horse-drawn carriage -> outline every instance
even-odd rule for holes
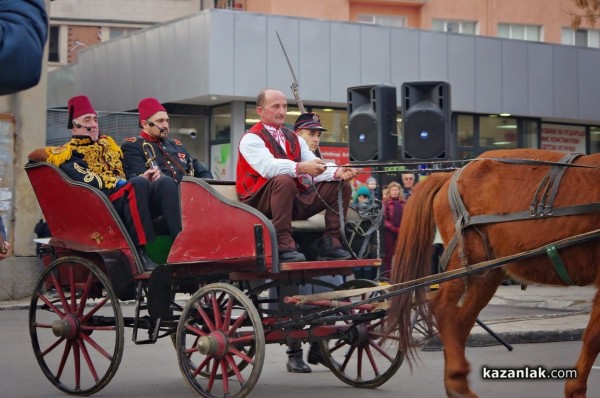
[[[284,302],[285,296],[301,284],[320,284],[333,290],[373,286],[372,281],[352,280],[341,286],[334,286],[313,278],[326,275],[351,275],[354,267],[377,266],[381,261],[375,257],[340,261],[279,262],[275,231],[269,219],[256,210],[236,201],[233,183],[186,178],[180,184],[183,230],[173,242],[161,237],[148,251],[163,263],[151,272],[144,272],[133,244],[111,203],[101,192],[85,184],[72,181],[59,169],[47,163],[34,163],[25,167],[52,235],[47,243],[52,249],[52,255],[38,281],[30,304],[30,332],[35,355],[44,374],[56,387],[70,394],[87,395],[100,391],[115,375],[123,354],[125,327],[131,327],[133,340],[139,344],[150,344],[165,336],[173,341],[182,375],[196,393],[206,397],[243,397],[249,393],[259,378],[265,356],[265,344],[298,341],[320,341],[324,361],[335,375],[346,383],[358,387],[377,387],[389,379],[401,365],[404,357],[395,343],[382,344],[382,325],[385,309],[372,304],[361,305],[326,316],[314,316],[322,303],[301,306]],[[317,217],[293,223],[294,233],[301,240],[319,233],[325,223]],[[122,310],[120,301],[134,300],[135,305]],[[134,312],[131,316],[123,316],[124,311]],[[181,304],[181,297],[187,298],[187,303]]]
[[[122,356],[124,326],[132,327],[134,341],[148,344],[168,335],[173,339],[181,372],[195,391],[204,397],[242,397],[250,393],[262,370],[265,344],[295,341],[319,341],[325,361],[333,374],[351,386],[374,388],[388,381],[411,352],[415,313],[430,327],[433,315],[445,350],[445,386],[448,397],[477,397],[469,388],[465,343],[481,309],[487,304],[506,274],[523,281],[561,285],[600,285],[600,244],[600,183],[600,155],[563,157],[560,153],[535,150],[491,151],[456,172],[430,176],[416,188],[404,211],[395,254],[390,293],[368,281],[354,280],[316,298],[286,298],[291,287],[312,281],[312,277],[332,274],[351,275],[353,267],[376,265],[377,259],[290,263],[278,263],[273,227],[264,215],[223,195],[229,188],[186,177],[181,185],[183,229],[168,251],[165,265],[144,274],[132,243],[107,199],[88,186],[68,181],[57,168],[47,165],[28,165],[27,171],[53,236],[50,242],[57,258],[44,270],[33,295],[30,310],[30,330],[35,354],[45,375],[57,387],[71,394],[91,394],[103,388],[115,374]],[[585,398],[590,370],[600,351],[600,293],[596,294],[576,367],[577,377],[566,382],[565,397]],[[442,259],[448,271],[430,276],[430,253],[436,227],[440,230],[446,246]],[[123,317],[118,301],[135,299],[135,316]],[[436,296],[427,298],[419,288],[443,282]],[[173,299],[178,292],[192,294],[184,307]],[[148,330],[148,339],[137,340],[138,330]],[[358,301],[338,298],[359,294]],[[340,291],[357,288],[352,294]],[[278,291],[273,297],[266,291]]]

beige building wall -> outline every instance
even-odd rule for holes
[[[497,37],[497,27],[499,23],[504,23],[534,25],[543,25],[543,41],[551,43],[561,44],[561,29],[565,27],[569,28],[571,24],[570,10],[575,10],[572,0],[484,0],[480,1],[466,0],[431,0],[422,8],[421,27],[425,29],[431,28],[432,19],[463,20],[479,21],[479,35]],[[583,24],[582,27],[589,27],[589,24]]]
[[[379,0],[304,0],[300,2],[296,0],[244,0],[244,11],[252,12],[325,19],[357,21],[360,14],[403,16],[408,20],[406,26],[414,28],[431,29],[433,19],[464,21],[477,21],[479,35],[496,37],[498,24],[502,23],[532,25],[543,25],[543,41],[551,43],[561,43],[561,31],[563,27],[569,28],[571,24],[570,10],[577,11],[572,0]],[[586,21],[581,28],[591,27]]]
[[[82,26],[74,25],[69,27],[67,33],[67,44],[68,62],[73,63],[77,61],[78,50],[87,46],[99,43],[102,41],[102,30],[101,26]],[[74,49],[71,52],[70,49]]]
[[[244,5],[244,11],[259,13],[313,18],[346,21],[350,20],[349,15],[350,6],[348,0],[308,0],[299,2],[298,0],[245,0]]]
[[[201,0],[81,0],[54,0],[51,6],[50,15],[51,19],[62,19],[60,18],[95,20],[129,21],[140,22],[162,22],[181,17],[200,10]]]
[[[54,0],[49,11],[51,26],[60,26],[59,39],[59,62],[49,62],[49,69],[52,70],[60,66],[77,61],[78,52],[85,48],[111,39],[111,29],[122,31],[134,30],[175,19],[198,12],[208,4],[213,4],[205,0]]]

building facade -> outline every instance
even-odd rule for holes
[[[580,29],[572,29],[571,24],[571,13],[578,12],[573,0],[483,0],[294,0],[66,0],[53,0],[50,11],[49,64],[50,69],[76,61],[78,53],[81,49],[101,43],[149,26],[183,17],[210,8],[229,9],[257,13],[367,23],[497,37],[600,48],[600,30],[592,28],[586,20]]]
[[[399,87],[406,81],[448,81],[452,90],[452,140],[457,158],[470,158],[490,149],[528,147],[587,153],[600,152],[600,118],[595,106],[600,100],[600,82],[596,77],[600,51],[594,48],[448,32],[365,23],[274,15],[279,6],[292,1],[254,2],[247,0],[243,7],[271,4],[268,14],[211,9],[149,27],[80,51],[77,63],[52,72],[49,81],[49,108],[61,108],[72,94],[88,94],[98,110],[110,112],[134,111],[140,98],[154,96],[164,103],[172,116],[174,130],[198,158],[209,164],[214,174],[225,179],[233,179],[238,141],[246,128],[258,119],[255,109],[255,96],[265,87],[278,88],[290,95],[290,124],[300,112],[294,106],[290,89],[291,75],[277,38],[280,33],[299,81],[301,94],[308,109],[321,114],[323,123],[330,131],[323,136],[326,156],[347,163],[348,121],[346,107],[348,87],[384,83]],[[397,6],[401,3],[420,10],[421,23],[425,8],[437,2],[350,1],[330,0],[348,5]],[[117,137],[137,135],[137,128],[104,131]],[[185,134],[190,128],[199,132],[195,140]],[[478,31],[490,24],[477,23]],[[48,134],[53,135],[53,127],[49,125]],[[401,105],[399,89],[396,101]],[[399,107],[398,122],[403,117]]]

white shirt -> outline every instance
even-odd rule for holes
[[[289,159],[279,159],[274,157],[266,146],[263,140],[258,135],[251,133],[247,133],[242,138],[239,145],[239,151],[251,167],[262,176],[268,179],[281,174],[288,175],[295,178],[299,176],[297,172],[297,163]],[[314,178],[315,183],[323,181],[332,181],[336,180],[334,176],[339,167],[331,167],[329,163],[327,169],[320,175]],[[299,138],[301,154],[300,155],[301,161],[307,161],[318,158],[310,150],[304,139]],[[282,146],[285,152],[286,147]]]

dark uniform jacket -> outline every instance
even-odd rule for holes
[[[124,156],[123,162],[125,173],[129,179],[130,177],[143,174],[150,166],[151,162],[154,162],[164,175],[169,176],[180,182],[184,175],[212,179],[212,174],[196,159],[192,158],[179,140],[173,139],[167,139],[160,141],[154,137],[149,135],[142,131],[139,137],[126,138],[124,142],[121,146]]]
[[[56,147],[47,147],[46,150],[48,157],[47,161],[59,167],[69,175],[74,180],[86,183],[102,190],[110,190],[115,189],[118,181],[126,179],[123,169],[121,159],[123,155],[119,147],[111,137],[100,135],[95,143],[89,136],[74,136],[70,141],[63,145]]]

